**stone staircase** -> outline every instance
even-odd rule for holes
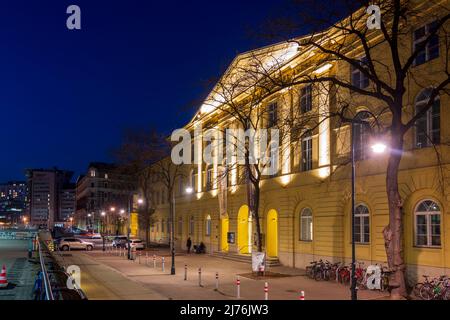
[[[251,254],[239,254],[235,253],[217,252],[213,252],[212,256],[224,259],[233,261],[246,263],[250,264],[252,263],[252,259]],[[280,263],[278,258],[273,257],[270,257],[266,258],[266,266],[268,267],[272,267],[281,266],[281,263]]]

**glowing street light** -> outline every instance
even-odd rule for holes
[[[193,188],[191,187],[187,187],[185,191],[186,191],[187,194],[192,194],[193,192]]]
[[[144,202],[144,200],[140,198],[137,200],[137,201],[139,205],[143,204]]]
[[[101,214],[101,216],[104,216],[102,217],[106,216],[106,212],[104,211],[102,211]]]
[[[372,151],[377,154],[381,154],[385,152],[387,148],[386,144],[385,144],[381,142],[377,142],[371,146]]]

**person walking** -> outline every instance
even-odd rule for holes
[[[190,253],[191,248],[192,244],[192,243],[190,236],[187,240],[186,245],[187,249],[187,253]]]

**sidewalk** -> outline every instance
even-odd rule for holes
[[[207,255],[181,254],[176,256],[176,276],[170,275],[171,259],[168,249],[154,249],[149,251],[148,266],[146,266],[146,252],[142,252],[140,265],[137,258],[134,262],[121,257],[99,251],[95,251],[87,253],[82,252],[72,253],[75,255],[88,256],[100,264],[111,267],[125,277],[152,289],[166,299],[185,300],[231,300],[236,299],[236,276],[240,274],[241,286],[241,300],[264,300],[264,285],[267,280],[269,287],[269,300],[298,300],[300,291],[304,291],[307,300],[347,300],[351,297],[349,287],[331,282],[317,282],[306,277],[301,270],[285,267],[275,267],[270,269],[271,272],[280,273],[286,276],[260,280],[254,280],[243,276],[252,272],[249,264],[227,260]],[[362,300],[371,299],[386,299],[389,294],[376,291],[361,290],[358,298]],[[215,273],[219,271],[219,290],[215,291]],[[199,286],[198,268],[202,267],[202,287]],[[184,264],[188,265],[188,280],[184,281]],[[157,254],[157,269],[153,268],[153,254]],[[161,256],[165,256],[165,273],[161,267]]]

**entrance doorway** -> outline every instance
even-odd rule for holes
[[[266,246],[267,254],[270,257],[278,257],[278,216],[277,211],[272,209],[268,212],[267,217],[267,242]]]
[[[220,248],[222,252],[228,252],[229,248],[229,246],[227,240],[227,235],[229,231],[229,220],[228,215],[226,218],[222,218],[221,221],[221,246]]]
[[[250,253],[251,250],[249,242],[249,209],[247,205],[243,205],[239,210],[238,215],[238,233],[237,237],[238,243],[238,253],[241,254],[246,254]]]

